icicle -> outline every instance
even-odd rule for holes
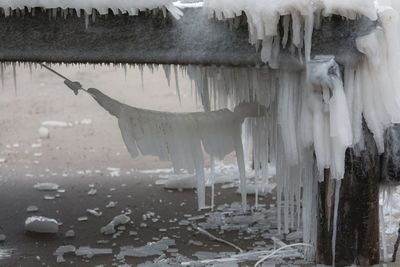
[[[16,64],[14,61],[12,64],[13,75],[13,79],[14,85],[15,95],[17,95],[17,79],[16,68]]]
[[[141,64],[137,65],[139,66],[141,81],[141,85],[143,92],[144,90],[144,66]]]
[[[384,211],[384,207],[385,206],[381,205],[379,207],[379,221],[381,238],[381,242],[383,250],[383,261],[386,262],[389,260],[387,249],[387,244],[385,234],[385,226]]]
[[[1,62],[0,65],[0,77],[1,79],[2,89],[6,88],[4,86],[4,63]]]
[[[305,59],[307,63],[311,60],[311,56],[312,40],[313,31],[314,21],[314,12],[311,6],[309,8],[309,13],[306,17],[305,24],[305,34],[304,38],[305,46]]]
[[[163,64],[162,67],[164,71],[168,84],[169,88],[170,86],[170,82],[171,78],[170,80],[171,74],[171,65],[167,64]]]
[[[215,160],[214,156],[211,156],[210,159],[211,168],[210,166],[211,175],[209,176],[211,176],[210,180],[211,186],[211,211],[214,211],[215,203]]]
[[[282,38],[282,44],[283,48],[286,48],[287,42],[288,42],[289,34],[290,21],[291,17],[289,15],[285,15],[284,17],[283,15],[283,24],[284,34]]]
[[[89,15],[86,10],[84,10],[85,20],[85,29],[87,30],[89,27],[89,18],[90,20]]]
[[[336,180],[335,188],[335,192],[334,209],[333,226],[332,241],[332,265],[335,266],[336,254],[336,246],[337,228],[338,212],[339,206],[340,192],[341,184],[341,180]]]
[[[179,101],[180,105],[182,103],[181,98],[179,83],[178,72],[178,65],[174,65],[174,71],[175,81],[176,87],[176,91]]]

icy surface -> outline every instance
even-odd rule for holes
[[[31,216],[33,217],[28,217],[25,222],[25,230],[30,232],[43,233],[51,233],[53,234],[58,232],[58,222],[54,219],[49,218],[40,216]]]

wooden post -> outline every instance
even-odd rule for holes
[[[379,196],[380,174],[380,158],[377,153],[375,144],[370,131],[364,130],[365,137],[366,149],[357,156],[353,149],[348,149],[346,153],[346,163],[345,176],[341,184],[339,203],[339,210],[337,224],[337,230],[335,251],[335,266],[347,266],[353,263],[364,266],[378,264],[380,259],[379,234]],[[325,181],[319,185],[319,222],[316,259],[317,257],[317,263],[332,265],[332,243],[333,221],[334,199],[334,192],[330,175],[329,170],[325,170]]]

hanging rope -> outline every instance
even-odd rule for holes
[[[64,79],[64,84],[68,86],[74,93],[76,95],[78,95],[79,90],[83,90],[86,91],[79,82],[76,81],[74,82],[69,79],[51,68],[48,66],[42,63],[40,63],[41,66],[52,72],[58,76]]]

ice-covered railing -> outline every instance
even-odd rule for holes
[[[101,15],[108,14],[110,9],[115,14],[124,14],[126,13],[132,16],[138,15],[139,11],[156,9],[161,8],[164,12],[167,10],[176,18],[180,18],[183,14],[180,9],[173,4],[174,0],[111,0],[113,1],[105,0],[1,0],[0,3],[1,12],[4,12],[4,16],[9,16],[16,10],[24,14],[26,8],[29,12],[34,11],[34,8],[42,8],[47,10],[51,10],[53,15],[56,16],[60,8],[62,16],[66,16],[69,14],[69,10],[75,10],[77,15],[80,16],[82,9],[87,17],[96,15],[96,12]]]

